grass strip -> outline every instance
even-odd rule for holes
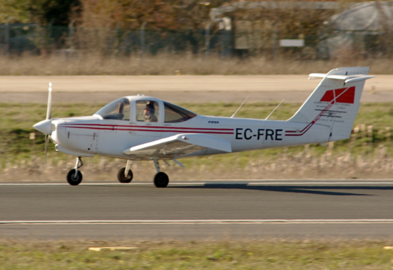
[[[329,60],[304,60],[289,56],[285,56],[272,59],[263,56],[237,57],[223,57],[211,55],[206,58],[204,53],[197,56],[186,54],[160,53],[154,56],[146,55],[142,58],[137,55],[124,56],[106,55],[99,55],[95,53],[83,53],[70,56],[56,54],[41,56],[25,54],[21,56],[12,56],[0,55],[0,75],[16,76],[25,75],[107,75],[173,75],[177,74],[188,75],[256,75],[279,74],[306,74],[318,72],[327,72],[333,68],[342,67],[370,66],[371,74],[393,74],[392,60],[388,58],[378,57],[374,59],[370,57],[364,58],[353,52],[342,51],[342,56]]]
[[[281,240],[279,241],[228,241],[208,242],[184,241],[146,242],[124,241],[120,242],[88,241],[4,241],[0,242],[0,269],[38,269],[42,270],[49,269],[53,270],[60,269],[199,269],[347,269],[389,269],[392,265],[393,251],[382,249],[388,243],[380,241],[289,241]],[[136,246],[134,250],[104,250],[99,252],[87,250],[92,246]]]

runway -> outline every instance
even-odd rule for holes
[[[352,239],[393,239],[393,180],[373,180],[311,181],[276,181],[196,182],[172,182],[166,189],[157,189],[150,183],[117,184],[113,183],[84,183],[75,187],[62,183],[47,184],[13,183],[0,184],[0,238],[11,239],[143,239],[150,240],[173,239],[268,239],[276,238],[313,239],[329,238]]]

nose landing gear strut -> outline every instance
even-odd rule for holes
[[[67,182],[71,185],[75,186],[80,184],[81,183],[83,178],[82,174],[79,170],[83,165],[83,163],[81,157],[77,157],[76,162],[75,168],[69,171],[67,175]]]

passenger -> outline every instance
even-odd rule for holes
[[[144,109],[145,122],[157,122],[157,117],[155,115],[155,111],[154,102],[152,102],[148,101]]]

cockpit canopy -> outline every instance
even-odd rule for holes
[[[175,123],[184,122],[196,116],[196,114],[176,105],[153,98],[147,97],[139,98],[135,100],[131,99],[128,97],[122,97],[108,104],[95,113],[95,115],[99,115],[104,119],[121,120],[143,122],[154,122]]]

